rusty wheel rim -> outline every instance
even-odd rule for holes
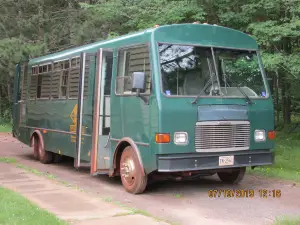
[[[126,157],[122,163],[121,169],[121,173],[122,179],[126,184],[126,186],[132,186],[135,182],[136,178],[135,165],[134,161],[132,157]]]

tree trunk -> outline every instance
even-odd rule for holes
[[[283,119],[284,125],[290,124],[291,122],[291,103],[290,90],[290,86],[289,82],[286,78],[286,74],[285,73],[281,80],[281,85],[282,101],[282,105]]]
[[[285,119],[284,117],[285,124],[291,124],[291,104],[290,87],[291,86],[289,82],[289,81],[286,80],[285,84],[286,88],[286,99],[284,108],[285,112]]]
[[[11,85],[10,81],[9,83],[8,81],[7,87],[7,91],[8,93],[7,94],[9,103],[13,102],[12,101]]]
[[[279,97],[279,77],[277,69],[276,71],[276,86],[275,84],[276,90],[276,108],[277,112],[276,117],[276,123],[279,124],[280,118],[280,112]]]
[[[281,107],[282,117],[284,125],[285,125],[285,113],[286,111],[284,110],[286,98],[285,96],[286,94],[285,90],[284,77],[280,77],[281,94]],[[284,75],[281,72],[282,76]]]

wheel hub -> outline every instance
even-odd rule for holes
[[[135,178],[135,168],[133,160],[129,158],[126,158],[123,164],[122,163],[121,171],[121,175],[126,182],[127,183],[130,185],[134,182]]]

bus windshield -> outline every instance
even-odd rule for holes
[[[245,97],[245,93],[250,98],[263,98],[267,97],[267,90],[260,67],[257,52],[253,51],[225,49],[183,45],[159,44],[159,53],[162,81],[163,92],[167,95],[172,96],[188,96],[241,97]]]

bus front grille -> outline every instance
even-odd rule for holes
[[[197,122],[195,129],[195,150],[198,152],[208,152],[229,151],[248,150],[250,142],[250,125],[249,121],[206,121],[204,122]]]

